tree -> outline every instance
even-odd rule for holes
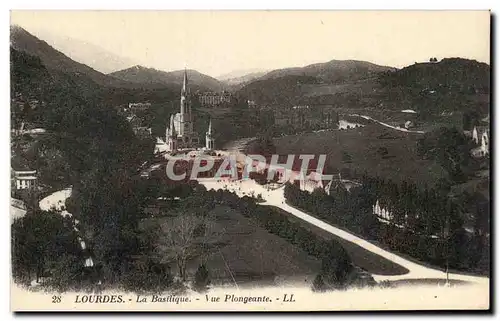
[[[473,130],[474,126],[476,126],[479,122],[480,117],[481,117],[478,111],[476,110],[468,110],[463,113],[462,118],[462,126],[464,130],[469,130],[467,131]]]
[[[136,292],[144,292],[148,293],[155,292],[161,292],[173,285],[173,279],[170,273],[170,267],[166,264],[160,263],[151,258],[144,255],[139,258],[136,258],[132,263],[132,268],[128,270],[124,277],[124,284],[126,288]]]
[[[419,139],[417,143],[417,152],[422,156],[427,158],[436,160],[444,169],[446,169],[452,179],[457,182],[463,181],[467,176],[470,170],[469,166],[471,162],[471,157],[469,153],[469,146],[466,137],[455,128],[442,127],[438,129],[424,134],[423,138]]]
[[[180,213],[169,222],[162,224],[159,231],[157,251],[168,260],[174,261],[177,266],[179,276],[183,282],[187,280],[187,275],[186,266],[188,261],[203,253],[203,249],[212,242],[216,241],[217,237],[221,232],[217,232],[213,231],[213,218],[208,215],[200,216],[186,211]]]
[[[25,216],[17,219],[13,223],[11,227],[12,247],[12,269],[14,274],[14,278],[20,281],[32,281],[33,273],[37,281],[43,276],[50,276],[53,284],[60,288],[75,285],[73,281],[76,279],[83,266],[83,258],[81,250],[77,241],[75,232],[70,218],[64,218],[58,213],[51,211],[46,212],[38,210],[36,211],[29,210]],[[64,269],[64,273],[60,273]]]
[[[326,285],[330,288],[340,288],[345,287],[347,283],[348,277],[353,268],[351,260],[349,256],[345,251],[341,245],[334,241],[328,243],[324,251],[321,268],[321,274]]]
[[[70,179],[70,173],[71,173],[69,164],[66,161],[63,154],[56,148],[52,147],[43,147],[39,152],[36,168],[38,169],[39,179],[43,183],[52,187],[62,188],[71,184]],[[57,142],[52,142],[50,143],[57,144]]]
[[[312,285],[312,290],[315,292],[324,292],[326,289],[326,285],[321,274],[318,274],[315,278]]]
[[[272,137],[272,132],[267,132],[261,135],[255,140],[248,144],[247,149],[247,154],[261,155],[267,157],[276,154],[277,148],[274,143]]]
[[[195,274],[193,286],[195,290],[199,292],[203,292],[207,290],[208,286],[210,283],[209,272],[205,264],[200,264]]]

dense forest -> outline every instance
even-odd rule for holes
[[[481,273],[489,273],[490,232],[489,227],[489,202],[479,193],[472,195],[466,200],[450,198],[446,189],[434,188],[421,190],[414,185],[405,182],[397,184],[378,178],[363,176],[360,181],[361,185],[348,191],[340,186],[333,189],[329,196],[321,190],[316,190],[311,194],[301,190],[295,185],[286,185],[285,196],[289,204],[296,206],[334,225],[341,227],[370,240],[377,241],[395,251],[406,254],[414,258],[445,268],[448,261],[450,268]],[[464,228],[465,209],[469,208],[466,203],[477,204],[474,215],[474,232],[467,232]],[[373,206],[378,202],[383,209],[392,215],[392,220],[384,222],[379,220],[373,213]]]

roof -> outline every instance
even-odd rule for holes
[[[293,156],[293,160],[291,170],[294,171],[299,172],[302,168],[302,164],[305,159],[301,159],[299,154],[294,154],[292,155],[278,155],[278,160],[277,162],[278,166],[283,166],[287,163],[288,159],[289,156]],[[316,171],[318,166],[319,160],[320,155],[310,155],[315,157],[311,158],[306,169],[307,174],[308,174],[313,171]],[[266,162],[269,164],[271,163],[271,159],[272,158],[268,157]]]
[[[23,170],[18,171],[14,170],[15,174],[15,175],[32,174],[36,174],[36,170],[29,170],[21,171]]]
[[[21,180],[35,180],[38,178],[35,176],[16,176],[16,179]]]

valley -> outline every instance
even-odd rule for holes
[[[11,185],[15,275],[17,283],[66,291],[74,288],[95,290],[114,289],[142,292],[206,291],[212,287],[303,286],[318,292],[415,284],[459,285],[465,282],[489,283],[490,219],[490,65],[469,59],[453,58],[417,63],[399,69],[358,60],[335,60],[298,67],[224,75],[217,79],[193,69],[166,71],[137,65],[105,74],[72,59],[20,27],[11,27]],[[198,155],[220,161],[230,154],[253,154],[265,155],[326,155],[326,165],[319,178],[308,178],[309,187],[272,179],[225,181],[217,178],[174,181],[167,176],[165,166],[175,157],[189,168]],[[73,192],[52,209],[47,195],[71,188]],[[383,222],[374,204],[384,207]],[[18,184],[23,180],[36,180],[34,185]],[[323,185],[323,174],[334,177]],[[21,176],[26,171],[36,176]]]

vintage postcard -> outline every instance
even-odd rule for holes
[[[490,11],[11,11],[10,31],[11,239],[11,311],[383,311],[406,310],[490,310],[490,226],[490,107]]]

